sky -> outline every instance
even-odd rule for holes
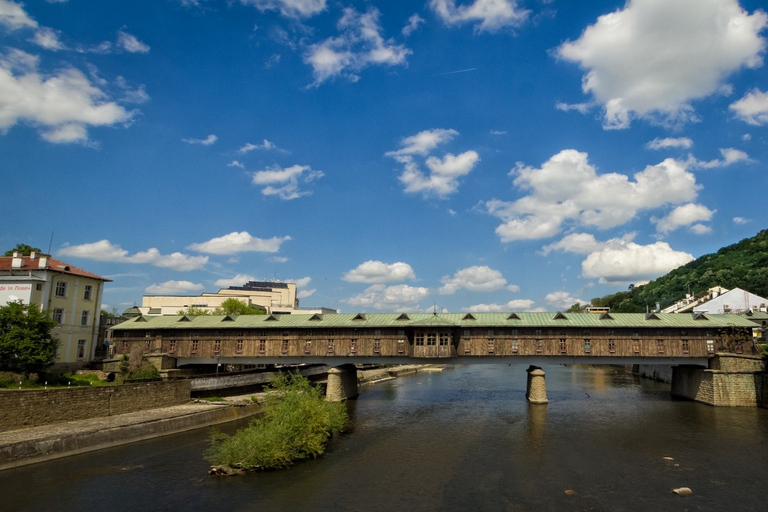
[[[768,144],[768,72],[765,64],[768,17],[760,0],[648,0],[575,2],[568,0],[133,0],[124,3],[99,0],[0,0],[0,217],[0,248],[29,243],[68,263],[106,277],[104,308],[121,312],[149,294],[197,295],[256,279],[297,282],[301,306],[333,308],[345,312],[438,311],[556,311],[654,279],[698,257],[754,235],[765,227]]]

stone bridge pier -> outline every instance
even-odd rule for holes
[[[548,400],[546,392],[545,373],[540,367],[531,365],[527,370],[528,375],[527,380],[526,397],[531,404],[547,404]]]
[[[357,370],[353,364],[345,364],[328,370],[327,379],[326,400],[331,401],[342,401],[348,399],[358,397]]]

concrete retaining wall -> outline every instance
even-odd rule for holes
[[[676,397],[688,399],[715,406],[757,406],[766,407],[768,400],[768,383],[767,374],[761,370],[765,368],[765,363],[763,359],[747,356],[725,355],[719,355],[712,359],[710,369],[703,369],[698,367],[680,366],[673,369],[673,376],[671,390],[671,394]]]
[[[45,390],[0,390],[0,432],[64,422],[108,416],[187,403],[190,397],[190,381],[137,383],[111,386],[60,388]]]

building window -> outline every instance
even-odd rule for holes
[[[542,351],[542,340],[540,339],[536,339],[535,342],[535,347],[536,353],[541,353]]]
[[[43,287],[41,282],[36,284],[36,289],[37,291],[41,291]]]
[[[640,346],[640,341],[636,340],[634,340],[633,343],[633,351],[635,354],[639,354],[640,352],[641,344]]]
[[[59,324],[63,324],[64,320],[64,309],[62,308],[54,308],[52,314],[52,319]]]
[[[145,339],[145,351],[149,351],[151,346],[151,340],[147,339],[146,341]]]
[[[283,339],[282,341],[281,348],[281,354],[284,355],[288,354],[289,343],[287,339]]]
[[[83,326],[87,326],[89,321],[89,311],[87,310],[83,310],[81,316],[81,321],[80,325]]]
[[[327,353],[331,354],[335,352],[335,341],[332,339],[328,339],[327,344]]]
[[[683,340],[681,340],[682,348],[682,352],[685,354],[689,354],[690,350],[689,340],[685,339]]]
[[[398,339],[397,344],[397,348],[398,354],[403,354],[404,352],[405,340],[403,339]]]
[[[542,335],[542,329],[535,329],[535,335],[540,336]]]
[[[495,341],[493,338],[489,338],[487,341],[487,348],[488,354],[492,354],[494,353],[495,345]]]
[[[427,333],[427,346],[435,346],[436,344],[436,335],[433,331],[432,333]]]
[[[238,354],[242,354],[243,350],[243,339],[237,339],[236,344],[236,353]]]
[[[170,353],[174,353],[176,349],[176,340],[171,340],[169,341],[168,352]]]
[[[260,330],[259,332],[259,336],[263,338],[266,338],[267,336],[267,331],[265,330]]]
[[[707,347],[707,351],[709,354],[713,354],[714,352],[714,341],[712,340],[708,340],[706,341]]]
[[[680,331],[681,336],[686,336],[688,335],[687,330],[681,330],[681,333]]]
[[[92,300],[92,289],[93,289],[92,285],[85,285],[84,288],[84,292],[83,299],[86,300]]]
[[[584,352],[587,353],[591,353],[591,339],[587,338],[585,339],[584,340]]]
[[[583,335],[586,336],[590,336],[591,334],[591,330],[589,329],[583,329],[582,332]]]
[[[260,339],[258,348],[259,354],[264,354],[266,351],[266,339]]]
[[[446,333],[441,333],[439,339],[440,346],[447,346],[449,343],[449,335]]]
[[[424,334],[422,333],[417,333],[415,337],[415,344],[418,346],[423,346],[424,344]]]
[[[513,353],[518,353],[519,351],[519,340],[515,339],[511,340],[511,349]]]
[[[350,353],[355,354],[357,353],[357,348],[358,340],[356,339],[351,339],[350,342]]]
[[[614,339],[609,339],[608,342],[609,353],[613,354],[614,353],[616,352],[616,344]]]
[[[374,336],[381,336],[381,330],[379,329],[375,329],[374,332]]]
[[[214,351],[215,353],[219,353],[221,350],[221,340],[214,340]]]
[[[563,354],[567,353],[567,342],[565,338],[561,338],[559,341],[560,352]]]
[[[511,331],[511,335],[513,336],[517,336],[518,334],[518,329],[512,329]]]
[[[304,347],[304,354],[311,354],[311,340],[305,340]]]
[[[657,342],[657,349],[659,354],[664,354],[665,350],[664,341],[663,339],[658,339]]]
[[[57,281],[56,283],[55,292],[55,296],[58,297],[66,297],[67,287],[67,283],[64,281]]]
[[[199,344],[199,340],[195,340],[197,339],[191,341],[191,352],[192,354],[196,354],[198,352]]]
[[[376,354],[380,354],[381,352],[381,339],[377,339],[374,339],[374,353]]]
[[[77,351],[77,359],[84,359],[85,355],[85,352],[86,340],[82,339],[78,340]]]
[[[492,337],[494,334],[494,330],[492,329],[488,329],[487,332],[487,336]]]

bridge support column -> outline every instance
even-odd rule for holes
[[[328,370],[326,395],[326,400],[331,401],[341,401],[355,397],[359,395],[357,381],[356,367],[351,364],[346,364],[341,366],[332,368]]]
[[[548,401],[546,393],[545,372],[539,367],[531,365],[527,370],[528,375],[527,382],[526,397],[531,404],[547,404]]]

